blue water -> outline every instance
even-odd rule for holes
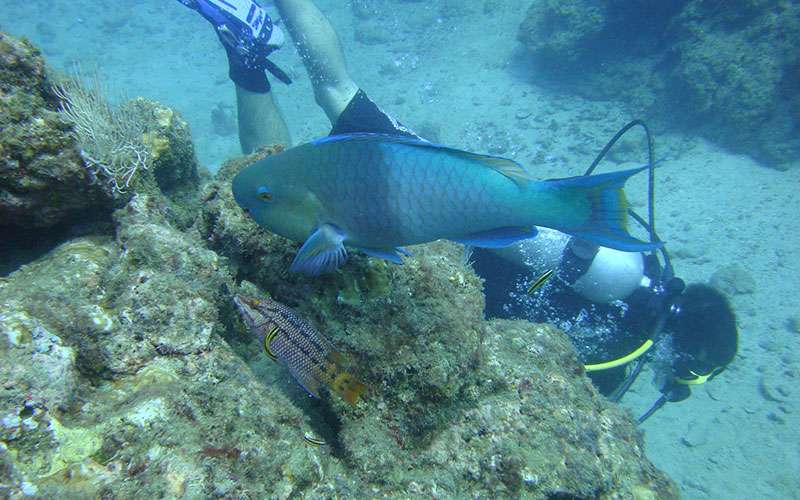
[[[685,402],[669,404],[643,424],[649,458],[675,480],[686,498],[800,498],[800,389],[800,334],[790,325],[798,320],[797,293],[800,282],[800,263],[797,190],[800,185],[800,158],[786,157],[787,171],[775,169],[773,163],[727,139],[747,132],[737,129],[702,130],[666,108],[659,110],[657,144],[660,166],[657,189],[658,232],[668,244],[677,273],[689,282],[706,282],[723,267],[738,265],[755,284],[729,297],[739,320],[739,356],[719,378],[699,388]],[[563,88],[551,71],[540,75],[516,37],[529,2],[502,0],[479,2],[412,2],[396,0],[341,2],[329,0],[317,2],[338,33],[352,78],[386,111],[438,143],[511,157],[532,168],[542,177],[579,175],[610,136],[633,116],[623,102],[609,99],[609,91]],[[142,95],[175,108],[189,122],[200,162],[212,171],[240,150],[236,134],[215,131],[211,109],[235,110],[234,89],[227,76],[226,57],[207,22],[175,1],[146,0],[138,2],[92,1],[56,2],[4,0],[0,15],[0,30],[27,37],[39,47],[50,65],[59,70],[96,70],[113,100]],[[289,43],[272,58],[296,80],[290,87],[273,81],[273,90],[296,144],[328,133],[331,124],[316,104],[308,76],[294,48]],[[647,369],[621,403],[640,415],[659,394]],[[643,162],[642,145],[634,141],[613,162]],[[644,186],[641,179],[631,187],[632,198],[643,200]],[[798,97],[796,87],[778,95],[787,105]]]

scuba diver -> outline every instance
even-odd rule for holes
[[[538,236],[501,249],[474,249],[470,258],[477,273],[485,279],[486,313],[488,317],[519,318],[555,324],[569,335],[589,376],[599,391],[614,401],[619,401],[641,372],[645,360],[653,363],[661,396],[639,419],[640,424],[668,402],[683,401],[691,395],[691,386],[710,381],[721,373],[736,356],[738,337],[735,316],[728,301],[719,291],[705,284],[687,284],[675,274],[666,247],[648,254],[619,251],[598,246],[548,228],[539,228]],[[585,174],[590,175],[617,140],[636,125],[641,126],[647,135],[649,154],[648,222],[629,209],[629,215],[648,231],[651,242],[661,242],[654,228],[654,164],[652,140],[649,130],[643,122],[636,120],[622,128],[599,154]]]

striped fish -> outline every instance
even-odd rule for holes
[[[554,274],[554,270],[551,269],[546,271],[529,286],[527,292],[528,294],[532,294],[543,286]]]
[[[319,397],[320,388],[324,385],[354,406],[366,386],[343,369],[344,358],[321,333],[308,322],[299,317],[292,309],[268,297],[258,298],[237,294],[234,301],[245,323],[252,332],[259,337],[266,353],[272,360],[284,364],[297,382],[312,396]]]
[[[317,447],[323,446],[327,444],[326,441],[321,438],[310,432],[306,432],[303,437],[304,441],[308,444],[312,446]]]

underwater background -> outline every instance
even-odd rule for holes
[[[668,404],[641,425],[642,438],[626,411],[639,416],[659,394],[647,369],[616,409],[590,388],[565,337],[550,327],[518,321],[484,321],[480,278],[461,263],[460,246],[441,242],[414,249],[414,257],[399,268],[357,256],[337,275],[315,280],[286,274],[296,245],[261,231],[239,213],[228,188],[239,156],[234,97],[223,49],[206,21],[176,1],[3,1],[0,32],[29,40],[55,72],[95,74],[113,105],[134,99],[129,111],[148,123],[144,133],[153,163],[121,198],[90,184],[64,125],[51,115],[59,106],[31,47],[7,36],[1,40],[4,182],[16,183],[8,158],[40,158],[51,176],[28,207],[3,206],[0,291],[3,375],[0,495],[125,498],[137,496],[252,498],[267,496],[551,496],[660,498],[800,498],[800,312],[796,296],[800,283],[800,202],[800,3],[789,1],[453,1],[368,0],[316,2],[337,30],[352,76],[377,104],[427,139],[461,149],[513,158],[542,178],[580,176],[612,134],[633,118],[646,119],[656,134],[656,223],[678,274],[693,283],[709,282],[726,294],[738,315],[739,355],[725,372],[681,403]],[[267,293],[299,310],[349,355],[372,395],[359,406],[309,400],[280,367],[271,363],[238,321],[228,289],[243,279],[243,291]],[[273,81],[273,90],[296,144],[326,135],[331,127],[314,100],[309,79],[293,46],[289,42],[271,58],[295,79],[290,87]],[[604,171],[643,164],[647,150],[634,132],[612,151]],[[633,178],[627,191],[635,208],[645,209],[645,179]],[[329,444],[314,448],[302,439],[312,431]],[[31,132],[12,134],[12,122]]]

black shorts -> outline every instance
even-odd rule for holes
[[[358,133],[374,133],[406,136],[416,138],[420,138],[410,130],[384,112],[359,89],[335,123],[329,135],[338,135]]]

